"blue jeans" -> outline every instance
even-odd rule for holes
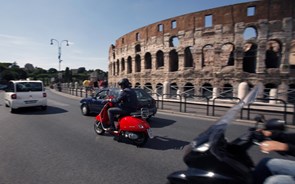
[[[128,113],[126,111],[121,109],[122,108],[116,107],[112,107],[108,109],[108,113],[110,126],[111,128],[115,128],[114,120],[116,115],[124,115]]]
[[[254,183],[259,184],[295,184],[295,161],[281,159],[271,158],[265,158],[260,161],[257,166],[254,173],[254,179],[257,181]]]

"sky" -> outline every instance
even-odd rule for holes
[[[65,68],[76,69],[80,67],[84,67],[88,70],[100,69],[104,71],[108,71],[108,52],[110,45],[115,43],[118,38],[134,30],[156,22],[180,15],[223,6],[252,1],[250,0],[145,0],[0,0],[0,62],[15,62],[21,67],[28,63],[33,64],[34,67],[39,67],[47,70],[51,68],[59,69],[58,54],[58,47],[61,46],[61,70],[65,70]],[[50,42],[52,38],[59,42],[54,41],[52,46]],[[69,46],[66,46],[66,42],[62,40],[69,40]]]

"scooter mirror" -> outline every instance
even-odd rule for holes
[[[257,122],[262,122],[262,124],[265,120],[265,119],[264,115],[260,114],[259,114],[255,116],[254,120]]]

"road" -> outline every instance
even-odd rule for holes
[[[48,96],[48,107],[47,111],[42,111],[38,109],[25,109],[15,114],[11,114],[9,108],[5,107],[3,99],[3,92],[0,92],[0,178],[0,183],[7,184],[80,184],[91,184],[98,183],[107,184],[111,183],[136,184],[162,184],[166,182],[166,176],[173,171],[187,168],[182,161],[185,146],[201,132],[214,123],[213,119],[207,119],[160,112],[150,122],[155,138],[150,140],[143,148],[139,148],[131,144],[125,142],[121,143],[114,141],[112,137],[107,135],[103,136],[99,136],[94,133],[93,127],[94,116],[82,116],[80,112],[78,98],[73,97],[71,98],[64,97],[47,90]],[[230,139],[239,135],[249,127],[242,123],[231,125],[227,133]],[[251,153],[254,157],[255,163],[266,155],[259,152],[256,146],[252,148]],[[277,156],[275,153],[270,156]]]

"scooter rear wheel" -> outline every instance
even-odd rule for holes
[[[145,143],[146,145],[146,143],[148,139],[148,135],[144,133],[137,133],[138,137],[138,139],[134,140],[132,140],[135,145],[139,147],[142,147]]]
[[[105,131],[102,127],[102,126],[101,122],[97,121],[95,121],[94,126],[94,131],[97,133],[95,134],[102,135],[106,132]]]

